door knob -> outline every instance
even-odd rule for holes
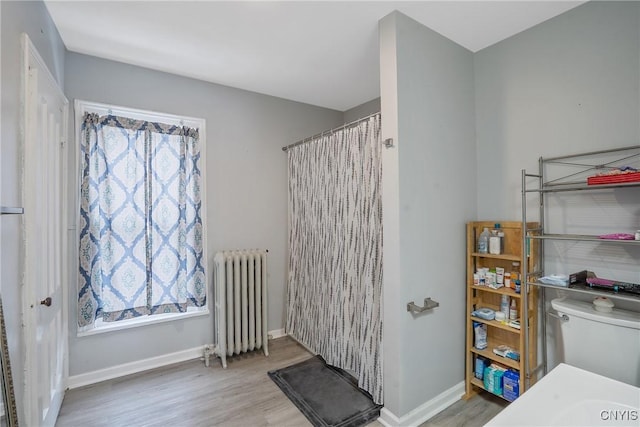
[[[50,307],[52,303],[52,301],[51,297],[48,297],[41,301],[40,300],[40,304],[45,306]]]

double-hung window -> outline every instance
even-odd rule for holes
[[[181,313],[206,308],[207,280],[203,222],[204,218],[203,185],[204,119],[191,119],[77,101],[76,107],[80,130],[79,164],[80,168],[79,216],[78,325],[81,332],[107,324],[156,314]]]

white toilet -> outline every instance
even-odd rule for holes
[[[565,315],[570,319],[566,321],[560,321],[560,329],[564,358],[563,362],[640,388],[640,313],[615,308],[610,312],[595,311],[593,303],[565,298],[553,299],[551,304],[560,316]]]

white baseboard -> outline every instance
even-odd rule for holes
[[[401,417],[397,416],[385,408],[382,408],[380,417],[377,420],[386,427],[411,426],[418,426],[459,400],[464,394],[464,380],[444,392]]]
[[[268,331],[268,335],[269,339],[276,339],[287,335],[289,334],[286,334],[284,329],[278,329],[276,330]]]
[[[73,389],[124,376],[172,364],[195,359],[203,357],[204,345],[201,346],[177,352],[136,361],[98,370],[68,377],[67,386],[68,389]],[[269,339],[276,339],[287,335],[283,329],[268,331]]]
[[[107,368],[68,377],[67,385],[68,389],[72,389],[140,372],[172,364],[195,359],[203,357],[203,352],[204,346],[197,347],[177,352],[127,363]]]
[[[149,370],[172,364],[200,358],[203,357],[204,345],[202,346],[150,358],[122,364],[99,370],[71,376],[67,380],[67,388],[71,389],[93,384],[108,380]],[[283,329],[276,329],[268,332],[269,339],[273,339],[283,337],[287,335]]]

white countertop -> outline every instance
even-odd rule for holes
[[[525,426],[578,426],[582,427],[595,426],[640,426],[640,388],[627,384],[565,364],[560,364],[486,424],[486,426],[502,426],[506,427]]]

